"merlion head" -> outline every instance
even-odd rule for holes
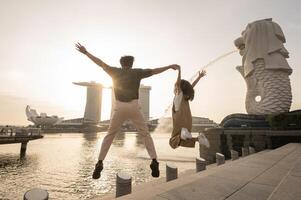
[[[234,39],[234,43],[237,48],[238,50],[239,48],[239,52],[242,57],[244,55],[245,45],[243,38],[244,37],[240,37],[238,38],[235,40]]]
[[[245,77],[251,74],[254,69],[254,62],[258,59],[262,59],[265,61],[267,68],[278,69],[288,69],[289,67],[286,61],[280,61],[277,65],[276,61],[283,59],[288,58],[288,51],[284,47],[283,43],[285,43],[285,37],[280,27],[277,23],[273,22],[271,18],[267,19],[259,20],[248,24],[246,28],[242,33],[242,36],[238,38],[234,41],[235,46],[240,50],[240,53],[243,57],[242,64],[244,68],[244,75]],[[275,53],[281,54],[281,57],[275,55]],[[268,63],[271,59],[272,63]],[[274,66],[270,67],[270,65],[271,64]]]

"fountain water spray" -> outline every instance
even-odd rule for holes
[[[236,49],[237,50],[233,50],[216,58],[213,60],[212,60],[199,70],[198,69],[197,73],[196,73],[188,80],[191,82],[198,76],[198,72],[203,70],[207,70],[206,69],[214,64],[220,60],[234,53],[240,51]]]

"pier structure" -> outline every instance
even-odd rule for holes
[[[29,128],[21,127],[23,128],[17,127],[19,128],[13,127],[0,127],[0,145],[3,144],[8,144],[21,143],[20,154],[20,158],[25,157],[27,148],[27,145],[29,141],[43,138],[43,137],[40,132],[40,129],[38,128]]]

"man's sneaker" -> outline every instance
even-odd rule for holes
[[[150,165],[150,167],[152,171],[151,175],[154,177],[159,177],[160,175],[159,167],[159,163],[155,160],[153,160]]]
[[[198,138],[199,143],[207,147],[208,149],[210,146],[210,144],[208,140],[204,134],[200,132]]]
[[[187,128],[182,128],[181,131],[181,139],[186,140],[187,139],[191,139],[192,138],[192,134],[189,132]]]
[[[95,167],[92,177],[94,179],[99,179],[101,175],[101,171],[103,170],[103,163],[101,161],[97,161],[99,162],[95,165]]]

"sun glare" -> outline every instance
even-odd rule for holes
[[[103,78],[100,80],[100,83],[105,87],[112,87],[113,86],[112,79],[110,78],[105,78],[107,77]]]

